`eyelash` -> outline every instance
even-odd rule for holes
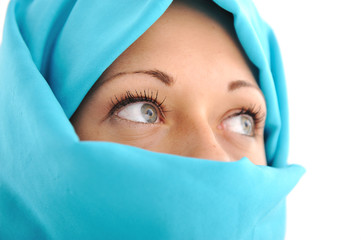
[[[161,101],[158,100],[158,91],[154,92],[150,90],[147,91],[145,90],[137,92],[135,89],[134,94],[127,90],[125,95],[119,98],[116,95],[111,101],[111,109],[109,112],[109,116],[113,116],[116,111],[127,105],[132,103],[143,102],[147,102],[151,103],[155,105],[159,111],[163,120],[165,117],[164,113],[169,112],[166,108],[164,104],[166,97]],[[251,116],[253,120],[255,125],[255,129],[264,127],[260,124],[264,121],[266,115],[265,114],[260,106],[253,105],[251,106],[245,107],[238,112],[230,116],[231,117],[242,115],[242,114]]]
[[[109,112],[109,116],[113,116],[116,111],[127,105],[132,103],[143,102],[148,102],[154,104],[157,108],[162,118],[165,118],[164,113],[168,111],[166,110],[164,103],[166,99],[165,97],[162,101],[158,101],[158,91],[154,92],[150,90],[139,91],[139,92],[135,90],[134,93],[129,92],[131,91],[126,91],[125,95],[119,98],[116,96],[111,100],[111,104],[112,106],[110,111]]]
[[[238,112],[236,114],[229,116],[232,117],[242,115],[247,115],[251,116],[254,122],[255,128],[256,129],[263,128],[263,125],[260,124],[263,123],[265,119],[266,115],[262,110],[261,106],[257,107],[257,105],[251,105],[253,106],[246,107],[242,109]]]

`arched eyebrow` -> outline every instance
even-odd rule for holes
[[[154,70],[140,70],[128,72],[120,72],[115,74],[110,77],[100,81],[95,84],[93,91],[98,88],[106,82],[110,81],[120,76],[131,74],[145,74],[159,80],[167,86],[171,86],[174,85],[175,81],[173,77],[165,72],[157,69],[152,69]],[[228,91],[231,92],[238,89],[245,87],[250,87],[255,89],[259,91],[262,95],[263,97],[263,93],[257,85],[244,80],[237,80],[230,82],[228,85]]]
[[[153,70],[140,70],[129,72],[121,72],[117,73],[114,75],[99,82],[98,87],[106,82],[110,81],[120,76],[131,74],[145,74],[150,76],[161,81],[163,83],[168,86],[172,86],[174,83],[175,82],[173,78],[168,74],[162,71],[155,69]]]
[[[243,80],[237,80],[230,82],[228,86],[228,92],[231,92],[238,89],[246,87],[251,88],[252,88],[258,91],[264,100],[265,101],[266,101],[265,97],[262,91],[258,86],[257,84],[254,84],[250,82]]]
[[[168,86],[172,86],[173,85],[175,81],[174,80],[171,76],[164,72],[156,69],[154,70],[143,70],[132,72],[136,74],[139,73],[146,74],[158,79],[166,85]]]
[[[230,82],[228,86],[228,91],[230,92],[243,87],[249,87],[254,88],[260,91],[261,91],[259,87],[255,84],[251,83],[247,81],[241,80],[236,80],[231,82]]]

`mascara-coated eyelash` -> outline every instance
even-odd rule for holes
[[[258,108],[256,105],[252,105],[254,106],[244,108],[240,110],[240,111],[230,117],[237,116],[242,115],[242,114],[251,116],[254,122],[255,126],[256,129],[261,128],[263,128],[263,125],[260,124],[263,123],[265,119],[266,115],[262,110],[263,109],[259,106]]]
[[[111,101],[112,106],[110,111],[109,112],[109,116],[113,116],[115,112],[123,107],[128,105],[128,104],[140,102],[146,102],[154,104],[157,108],[162,118],[164,118],[164,114],[166,111],[165,107],[163,104],[166,98],[165,98],[161,101],[158,100],[158,91],[154,92],[150,90],[136,91],[135,89],[134,93],[129,92],[131,91],[126,91],[125,95],[119,98],[116,95]]]

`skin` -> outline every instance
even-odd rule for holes
[[[214,5],[193,1],[176,1],[149,29],[108,67],[79,106],[71,121],[80,139],[85,140],[110,141],[135,146],[152,151],[225,162],[236,161],[246,156],[256,165],[266,165],[263,134],[266,111],[265,100],[257,84],[253,73],[234,32],[232,24],[232,16]],[[135,122],[132,116],[142,117],[140,111],[126,115],[126,111],[133,103],[133,109],[148,102],[131,103],[117,109],[113,109],[113,104],[124,99],[128,90],[133,95],[146,92],[147,97],[157,95],[157,102],[164,101],[159,111],[156,104],[150,103],[158,111],[159,119],[154,123]],[[234,115],[250,107],[259,112],[251,134],[242,134],[231,128],[240,122],[240,116],[245,119],[253,117],[246,114],[238,116]],[[163,72],[169,76],[168,82],[162,82],[154,70]]]

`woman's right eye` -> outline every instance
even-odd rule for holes
[[[160,120],[159,116],[159,112],[156,107],[152,104],[148,102],[135,102],[137,103],[132,103],[128,104],[120,109],[120,110],[116,112],[116,116],[122,119],[123,119],[135,122],[144,123],[158,123]]]

